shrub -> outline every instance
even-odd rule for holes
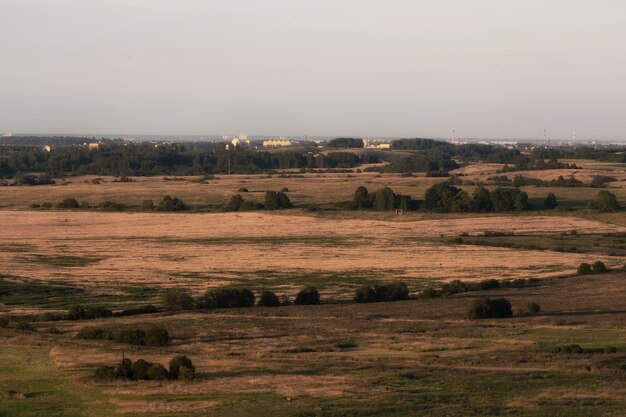
[[[289,192],[289,191],[288,187],[283,187],[281,190],[281,192]]]
[[[154,380],[163,380],[167,379],[168,375],[167,369],[162,365],[160,364],[153,364],[148,370],[146,375],[147,379]]]
[[[170,360],[169,365],[169,377],[172,379],[178,379],[180,375],[182,366],[188,368],[187,373],[191,373],[191,380],[195,372],[195,368],[194,368],[191,360],[187,356],[183,355],[176,355]]]
[[[248,188],[242,187],[238,189],[238,192],[245,193],[249,192]]]
[[[118,313],[115,314],[118,316],[127,316],[144,314],[148,314],[157,313],[158,311],[156,307],[152,305],[144,305],[146,306],[142,306],[135,308],[127,309],[122,311]]]
[[[314,287],[310,286],[304,288],[298,293],[294,302],[297,305],[315,305],[320,304],[320,298],[318,290]]]
[[[80,206],[77,200],[73,198],[66,198],[59,203],[57,204],[57,208],[64,209],[70,209],[79,208]]]
[[[591,208],[596,209],[603,212],[611,212],[620,211],[621,208],[619,204],[615,195],[608,191],[604,190],[599,192],[596,200],[591,202],[590,205]]]
[[[572,354],[580,354],[584,353],[584,350],[580,345],[576,344],[569,344],[571,345],[566,345],[561,347],[557,347],[555,351],[565,353]]]
[[[155,206],[153,200],[149,199],[141,201],[143,202],[141,206],[142,210],[154,210]]]
[[[124,203],[120,203],[113,201],[108,200],[101,202],[98,206],[98,208],[105,210],[114,211],[123,211],[125,207]]]
[[[425,288],[422,292],[421,290],[420,295],[419,293],[420,298],[430,299],[431,298],[435,298],[440,294],[433,288],[431,287],[427,287],[429,288]]]
[[[244,201],[241,195],[237,194],[233,196],[232,196],[227,206],[226,206],[225,210],[231,212],[235,212],[239,211]]]
[[[52,326],[47,328],[46,328],[45,332],[49,334],[62,334],[62,332],[56,327]]]
[[[293,207],[293,205],[286,194],[283,192],[267,191],[265,197],[265,208],[268,210],[275,210],[291,208]]]
[[[487,279],[474,284],[470,284],[470,288],[468,289],[475,290],[484,290],[495,289],[500,287],[500,283],[498,280],[494,279]]]
[[[107,339],[109,336],[109,332],[104,329],[100,327],[84,327],[78,332],[78,337],[82,339],[97,340]]]
[[[84,308],[80,305],[72,305],[68,311],[68,319],[71,320],[83,320],[87,318],[87,314]]]
[[[206,308],[231,308],[250,307],[254,306],[255,296],[249,289],[225,288],[221,288],[217,289],[213,289],[207,290],[203,297],[201,298],[200,303],[201,307]]]
[[[142,359],[139,359],[132,363],[132,375],[133,379],[139,380],[148,379],[148,372],[153,364]]]
[[[187,310],[192,310],[194,307],[193,299],[189,290],[180,288],[168,288],[163,291],[161,298],[163,304],[166,310],[174,311]]]
[[[592,264],[591,268],[594,274],[595,273],[604,273],[608,272],[608,269],[605,264],[601,261],[597,261]]]
[[[557,199],[554,193],[549,193],[544,201],[544,206],[548,209],[553,209],[557,207],[558,203]]]
[[[276,307],[281,305],[280,301],[278,297],[274,292],[270,291],[263,291],[259,299],[258,304],[259,306],[270,307]]]
[[[534,303],[529,303],[527,306],[529,312],[533,314],[536,314],[540,312],[541,310],[541,308],[539,304],[532,302]]]
[[[116,331],[113,335],[113,340],[119,343],[124,343],[134,345],[145,345],[145,332],[143,329],[135,327],[130,327]]]
[[[87,319],[104,318],[110,317],[113,315],[112,311],[100,306],[94,306],[90,307],[87,307],[85,311],[85,318]]]
[[[103,381],[109,381],[113,380],[117,378],[116,368],[111,366],[106,365],[102,365],[95,369],[94,377],[98,380]]]
[[[193,380],[195,376],[195,370],[194,368],[190,368],[186,366],[181,366],[179,369],[179,374],[178,379],[181,380],[185,380],[190,381],[188,380]]]
[[[170,341],[169,333],[164,327],[160,326],[150,326],[145,329],[144,344],[147,346],[165,346],[169,345]]]
[[[467,314],[467,319],[476,319],[499,318],[512,317],[512,310],[510,302],[504,298],[496,298],[494,299],[483,297],[475,300],[470,307]]]
[[[580,275],[587,275],[592,273],[592,269],[590,264],[586,263],[581,263],[577,269],[577,274]]]
[[[19,320],[19,321],[14,322],[13,328],[17,330],[32,330],[32,326],[27,321],[23,320]]]
[[[400,283],[378,284],[371,286],[364,286],[356,290],[355,301],[360,303],[375,302],[392,301],[405,300],[408,298],[409,292],[405,283],[399,282]]]
[[[469,289],[467,285],[463,282],[459,280],[453,280],[452,282],[446,283],[442,285],[442,293],[445,295],[452,295],[468,291]]]
[[[157,211],[163,211],[167,212],[176,211],[182,211],[187,209],[187,207],[182,200],[177,197],[172,197],[168,195],[164,197],[161,201],[156,208]]]
[[[132,377],[132,362],[131,360],[127,358],[123,358],[122,360],[116,369],[116,371],[119,377],[129,379],[133,378]]]

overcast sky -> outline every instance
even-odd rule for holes
[[[551,138],[570,138],[575,129],[578,138],[626,139],[626,0],[127,0],[0,0],[0,131],[46,133],[207,134],[324,135],[449,137],[453,128],[459,137],[540,138],[545,127]]]

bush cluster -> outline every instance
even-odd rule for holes
[[[482,297],[475,300],[474,301],[468,310],[467,315],[467,319],[478,319],[501,318],[512,317],[512,310],[510,302],[504,298],[494,298]]]
[[[597,274],[609,272],[609,268],[601,261],[596,261],[591,265],[587,263],[582,263],[578,266],[577,271],[577,275],[582,275]]]
[[[170,342],[170,337],[168,332],[164,327],[156,325],[148,325],[146,326],[134,326],[117,329],[111,329],[99,327],[86,327],[80,330],[78,334],[78,338],[93,340],[108,340],[127,344],[143,346],[167,346]]]
[[[396,283],[380,284],[362,286],[356,290],[355,301],[359,303],[394,301],[405,300],[409,298],[409,291],[407,285],[401,281]]]
[[[164,380],[168,379],[175,380],[192,380],[195,376],[195,368],[189,358],[183,355],[177,355],[172,358],[169,363],[169,370],[162,365],[157,363],[152,363],[140,358],[134,362],[129,359],[124,359],[116,366],[102,365],[97,368],[94,373],[95,379],[102,381],[111,381],[117,379],[142,380]]]
[[[441,212],[489,212],[522,211],[531,208],[528,202],[528,195],[518,188],[507,188],[499,187],[491,191],[483,187],[478,187],[472,196],[463,190],[446,183],[440,183],[434,185],[427,190],[422,207],[426,210]]]
[[[244,288],[225,288],[209,289],[200,297],[193,299],[189,290],[177,288],[171,288],[163,291],[161,298],[165,308],[170,311],[175,311],[199,309],[249,308],[254,306],[256,297],[251,290]],[[286,296],[281,299],[272,291],[263,291],[260,296],[257,306],[270,307],[274,307],[291,304],[290,298]],[[295,304],[319,304],[319,293],[315,287],[306,287],[299,292],[295,300]]]
[[[201,308],[217,309],[224,308],[235,308],[250,307],[254,306],[255,297],[252,291],[248,289],[228,288],[208,289],[203,296],[199,299],[198,306]]]

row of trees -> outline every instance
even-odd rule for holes
[[[111,381],[116,379],[139,380],[192,380],[195,376],[195,368],[190,358],[184,355],[175,355],[169,362],[169,370],[159,363],[152,363],[140,358],[134,362],[127,358],[123,358],[119,364],[115,366],[102,365],[95,369],[94,378],[101,381]]]
[[[54,148],[50,152],[30,147],[0,147],[0,178],[11,177],[20,172],[40,172],[55,175],[70,174],[117,175],[195,175],[226,172],[241,173],[255,172],[267,170],[305,168],[317,169],[332,168],[352,168],[364,163],[380,162],[378,156],[372,153],[357,154],[350,152],[335,152],[324,154],[311,152],[285,151],[278,152],[258,151],[236,147],[226,150],[224,144],[214,144],[211,149],[190,150],[191,146],[183,144],[160,144],[128,143],[122,144],[112,142],[103,144],[97,150],[81,146],[74,146]]]
[[[193,298],[189,290],[180,288],[171,288],[165,290],[162,294],[162,302],[166,310],[174,311],[205,309],[244,308],[255,306],[256,297],[251,290],[244,288],[225,288],[209,289],[201,296],[197,298]],[[318,291],[315,287],[309,286],[299,291],[294,301],[295,305],[312,305],[320,303],[320,296]],[[276,294],[270,291],[262,291],[258,304],[260,306],[272,307],[291,304],[291,300],[285,296],[281,301]]]
[[[395,194],[388,186],[380,189],[373,193],[369,193],[366,187],[360,186],[355,191],[353,200],[350,204],[350,209],[354,210],[363,209],[372,209],[380,211],[385,211],[398,209],[405,210],[415,210],[417,207],[417,202],[407,195]]]
[[[528,201],[528,195],[518,188],[506,188],[500,187],[490,191],[483,187],[478,187],[471,196],[465,191],[446,183],[440,183],[433,186],[427,190],[422,206],[422,209],[439,212],[489,212],[522,211],[530,208]]]

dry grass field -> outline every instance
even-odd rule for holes
[[[571,217],[558,219],[547,216],[494,216],[427,220],[388,215],[389,219],[341,219],[293,213],[286,215],[257,212],[241,213],[185,214],[127,213],[78,211],[0,211],[0,220],[5,226],[0,252],[0,269],[20,278],[67,283],[103,293],[112,292],[121,287],[144,286],[158,287],[183,285],[198,294],[209,288],[234,284],[259,289],[269,289],[292,296],[304,285],[316,285],[326,297],[340,300],[350,299],[358,285],[375,281],[404,280],[414,292],[438,282],[459,279],[471,281],[492,278],[542,278],[573,273],[580,262],[592,262],[599,259],[612,266],[622,265],[622,258],[604,253],[566,253],[547,250],[528,250],[494,246],[460,245],[449,240],[464,233],[470,236],[480,236],[487,232],[511,232],[518,238],[557,236],[576,230],[579,241],[588,235],[626,232],[624,227]]]
[[[154,303],[157,313],[73,321],[45,316],[27,325],[0,327],[0,416],[371,416],[626,416],[626,214],[589,211],[545,211],[540,203],[551,190],[570,207],[583,208],[599,191],[595,188],[525,187],[537,209],[523,213],[479,214],[394,213],[337,210],[333,203],[350,200],[356,187],[363,184],[372,190],[388,185],[397,192],[422,198],[428,186],[445,179],[370,173],[300,174],[294,172],[282,175],[224,175],[200,184],[195,177],[164,181],[163,177],[135,178],[135,182],[114,182],[111,177],[92,184],[93,177],[69,177],[52,186],[0,187],[0,318],[66,311],[71,305],[102,306],[115,311]],[[160,296],[166,287],[189,289],[195,297],[216,287],[246,287],[258,296],[263,289],[291,297],[308,284],[320,289],[322,305],[165,312]],[[97,381],[92,376],[97,365],[141,358],[165,365],[175,353],[191,357],[198,373],[194,381]],[[96,326],[112,329],[151,324],[164,325],[172,339],[166,347],[135,346],[108,340],[86,340],[76,337],[81,328]],[[288,210],[227,213],[215,211],[243,186],[249,189],[243,198],[261,201],[265,191],[286,188],[296,208]],[[357,287],[382,282],[406,282],[412,296],[408,301],[362,304],[352,302]],[[438,289],[450,281],[514,280],[524,278],[528,284],[424,299],[417,295],[427,287]],[[504,297],[511,301],[515,316],[506,319],[466,320],[466,311],[474,299],[481,296]],[[606,188],[626,202],[626,173],[623,166],[573,160],[581,168],[575,177],[588,183],[594,175],[611,175],[618,179]],[[31,203],[58,202],[69,196],[92,205],[109,199],[131,206],[129,211],[29,209]],[[140,211],[142,200],[160,200],[163,195],[176,195],[195,208],[182,214]],[[487,181],[501,166],[481,164],[460,169],[464,180]],[[579,263],[602,261],[612,270],[608,274],[575,275]],[[506,173],[548,180],[577,170]],[[572,344],[581,345],[582,354],[559,349]],[[529,303],[539,303],[542,312],[530,314]],[[306,205],[321,206],[327,210],[309,212]]]

